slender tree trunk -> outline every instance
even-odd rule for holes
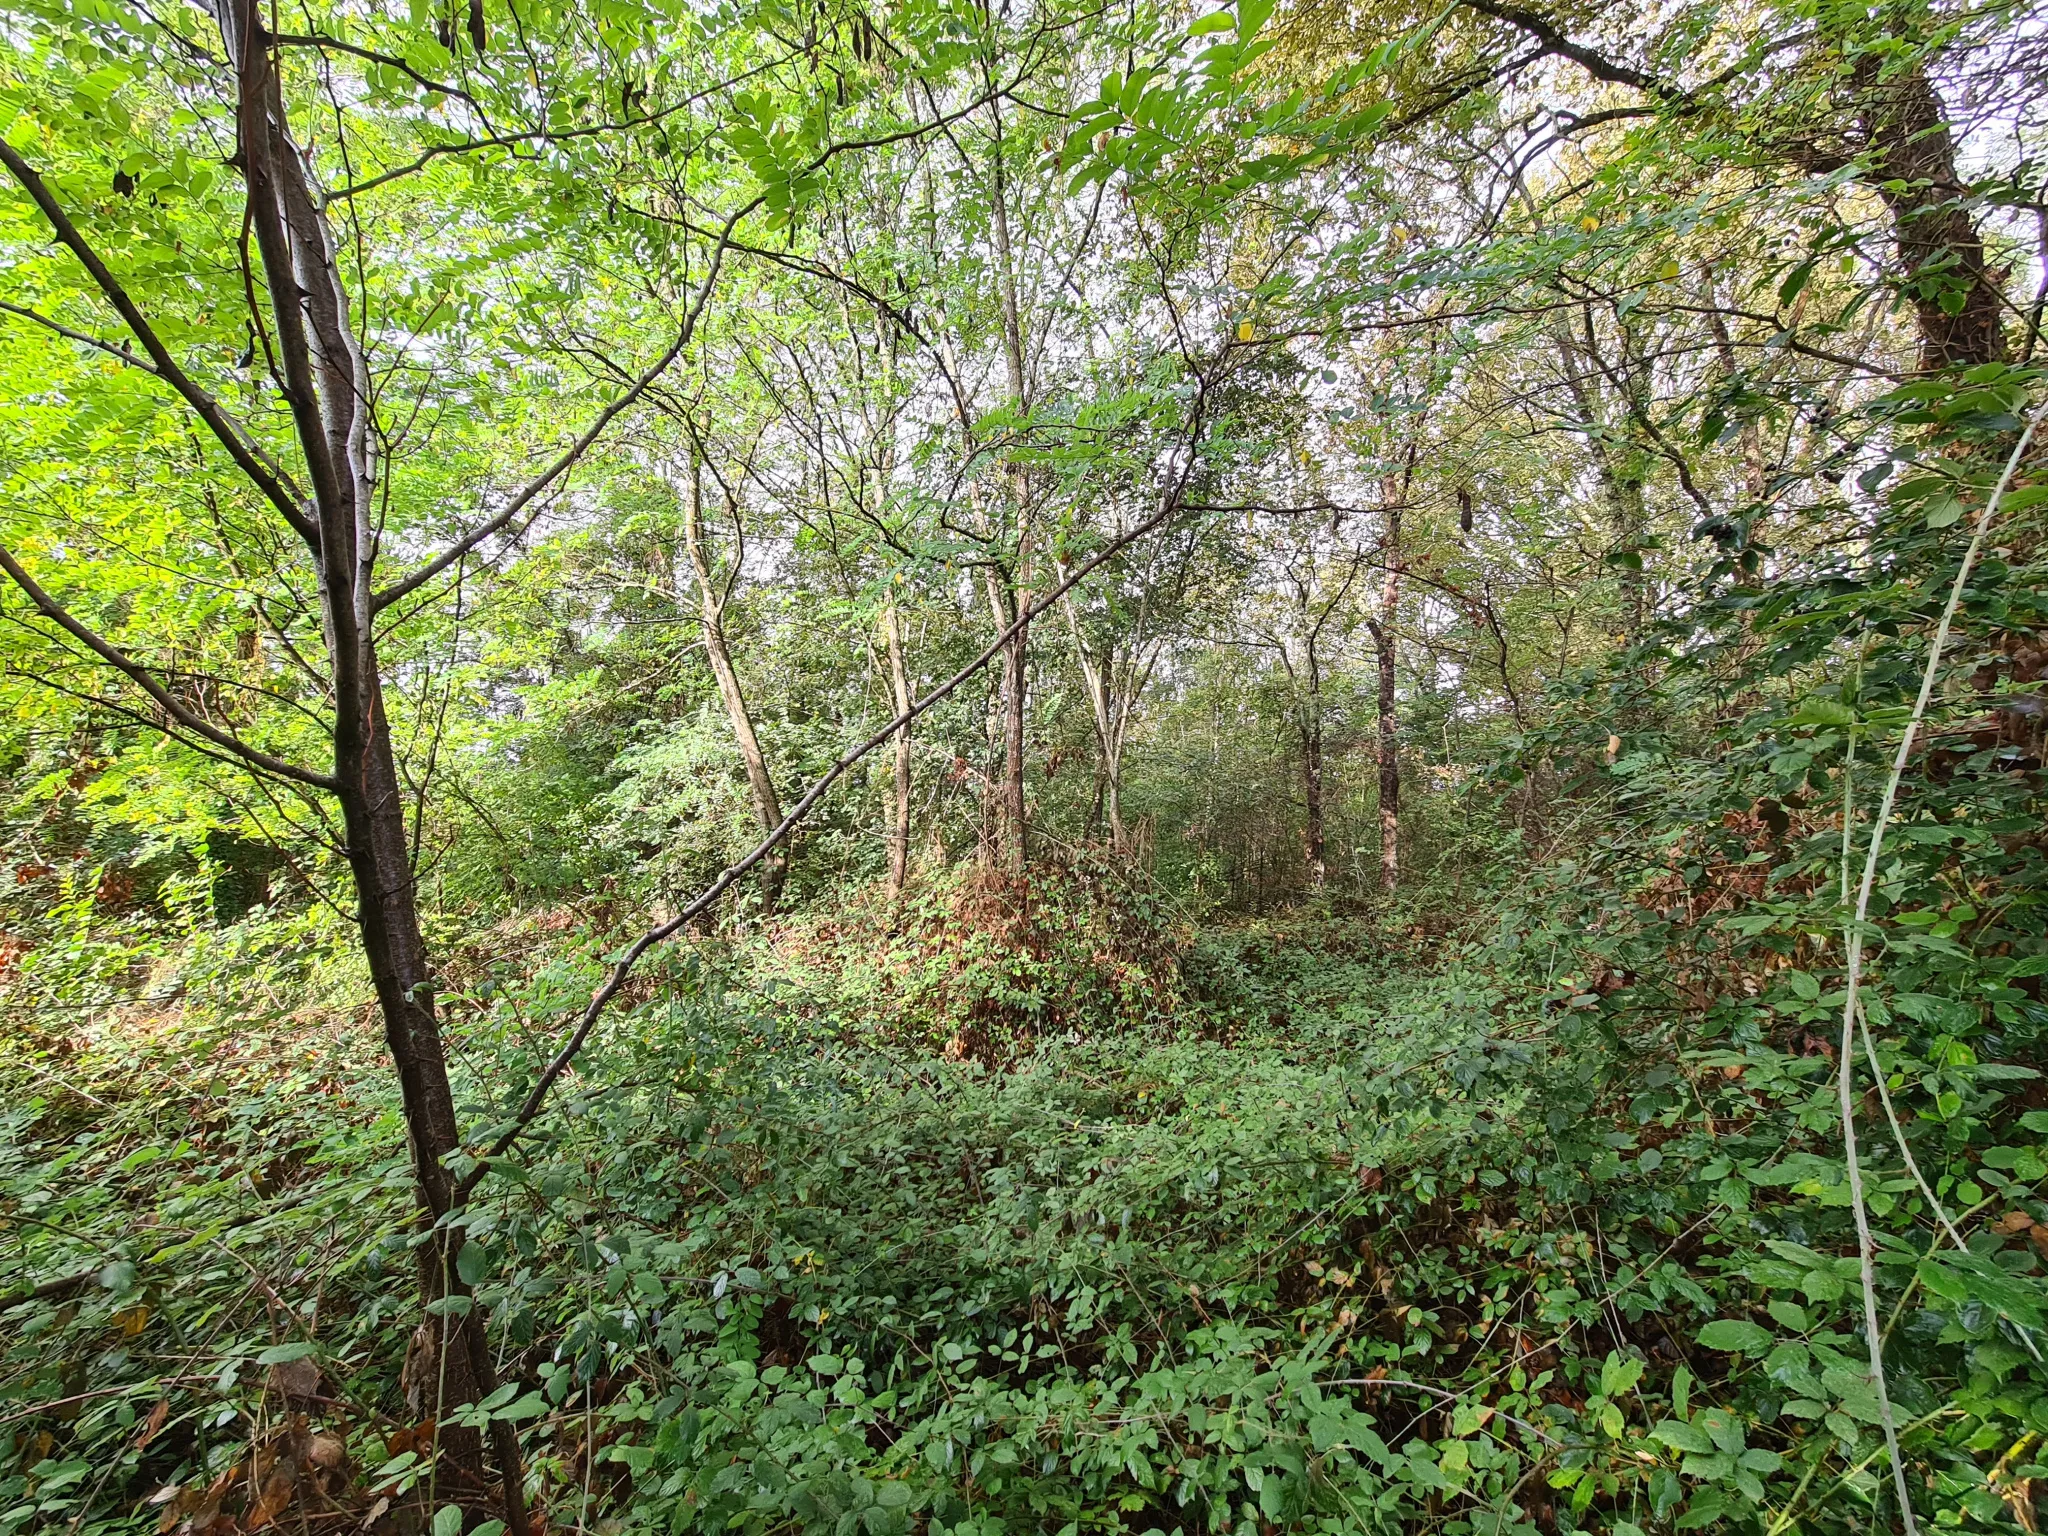
[[[462,1145],[436,1009],[432,971],[418,918],[406,809],[381,687],[370,591],[377,547],[369,421],[371,393],[332,239],[305,157],[292,142],[262,10],[253,0],[219,0],[218,18],[235,81],[239,164],[248,190],[248,226],[255,239],[270,300],[273,341],[312,489],[307,536],[319,573],[319,595],[334,694],[334,774],[358,905],[359,932],[400,1085],[422,1231],[433,1235],[418,1251],[420,1295],[427,1305],[468,1295],[457,1269],[464,1233],[441,1225],[459,1196],[446,1160]],[[420,1381],[431,1356],[435,1418],[475,1400],[495,1384],[483,1317],[472,1305],[429,1316],[416,1333],[407,1373]],[[493,1430],[508,1526],[516,1536],[527,1531],[517,1439],[502,1423]],[[474,1430],[443,1430],[440,1447],[453,1480],[485,1490],[482,1440]]]
[[[889,826],[889,862],[888,891],[892,904],[901,898],[906,886],[911,832],[912,758],[911,727],[907,722],[895,734],[892,809]],[[901,613],[893,597],[885,608],[884,625],[893,707],[899,716],[907,712],[912,703],[904,653]]]
[[[1568,321],[1556,316],[1553,329],[1568,390],[1581,419],[1580,430],[1594,456],[1596,472],[1608,510],[1612,536],[1618,549],[1632,551],[1639,547],[1647,521],[1641,477],[1629,461],[1634,455],[1617,451],[1602,415],[1602,403],[1597,381],[1587,375],[1581,361],[1582,348],[1589,356],[1595,343],[1589,310],[1586,317],[1587,333],[1583,341],[1573,337]],[[1641,633],[1647,610],[1645,576],[1640,569],[1623,566],[1618,574],[1628,640],[1632,643]]]
[[[1376,617],[1367,621],[1374,643],[1377,677],[1377,728],[1378,818],[1380,850],[1379,886],[1382,894],[1393,894],[1399,881],[1399,844],[1400,784],[1395,683],[1396,656],[1393,630],[1390,624]],[[1394,586],[1395,578],[1389,576],[1386,586]]]
[[[1001,729],[1004,773],[997,789],[997,823],[992,851],[996,862],[1013,875],[1022,876],[1027,868],[1027,804],[1025,790],[1025,759],[1027,706],[1028,626],[1020,627],[1001,650]],[[1000,572],[990,569],[986,574],[986,586],[993,620],[999,631],[1008,629],[1029,601],[1029,531],[1021,539],[1020,568],[1014,581],[1006,581]]]
[[[693,456],[690,491],[685,510],[685,540],[700,596],[701,628],[707,655],[742,758],[757,820],[764,834],[771,832],[783,820],[783,812],[732,659],[723,623],[726,595],[716,582],[704,536],[700,472]],[[773,914],[781,899],[788,866],[787,855],[780,847],[761,862],[760,890],[764,912]]]
[[[1122,738],[1116,702],[1112,696],[1114,655],[1097,658],[1090,654],[1071,599],[1062,601],[1087,695],[1097,744],[1097,808],[1106,812],[1112,851],[1120,857],[1128,852],[1127,833],[1122,818],[1120,773]]]
[[[1305,666],[1306,694],[1298,704],[1297,725],[1300,741],[1304,803],[1303,852],[1311,892],[1320,895],[1328,886],[1328,868],[1325,831],[1324,730],[1320,693],[1320,665],[1312,639],[1307,649]]]
[[[1005,773],[1003,795],[1005,861],[1011,874],[1022,877],[1028,865],[1028,815],[1025,785],[1026,724],[1028,673],[1028,626],[1019,629],[1004,651],[1004,741]],[[1021,586],[1015,599],[1019,611],[1029,600],[1029,586]]]
[[[1028,867],[1028,814],[1025,790],[1025,761],[1029,634],[1027,625],[1018,630],[1003,651],[1005,776],[1002,797],[1002,860],[1012,876],[1023,877]],[[1030,412],[1032,391],[1009,220],[1003,158],[1004,134],[999,98],[990,102],[995,131],[992,150],[991,208],[1005,359],[1012,402],[1020,411]],[[1033,551],[1029,474],[1022,466],[1013,465],[1007,477],[1017,516],[1017,544],[1014,582],[1007,606],[1011,622],[1028,609],[1032,587]]]
[[[1401,590],[1403,509],[1412,479],[1415,454],[1411,447],[1406,477],[1389,477],[1383,485],[1383,498],[1387,504],[1384,561],[1378,615],[1367,622],[1373,639],[1377,672],[1377,736],[1378,814],[1380,842],[1380,891],[1390,896],[1399,885],[1399,853],[1400,776],[1396,687],[1396,627]]]

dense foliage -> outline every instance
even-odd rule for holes
[[[2048,1491],[2048,601],[2040,18],[2013,4],[1238,5],[509,3],[142,7],[22,0],[0,42],[0,1009],[0,1532],[951,1533],[2037,1530]]]

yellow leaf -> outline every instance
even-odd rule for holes
[[[1582,231],[1589,233],[1596,231],[1600,226],[1600,221],[1596,216],[1588,215],[1581,218],[1578,225]]]
[[[1680,275],[1680,264],[1674,259],[1667,259],[1658,272],[1659,279],[1667,281],[1677,279]]]
[[[1249,342],[1253,340],[1255,332],[1252,321],[1248,319],[1239,320],[1236,333],[1236,337],[1239,342]]]
[[[139,1334],[146,1326],[151,1315],[150,1308],[142,1303],[114,1313],[113,1319],[125,1337],[133,1337]]]

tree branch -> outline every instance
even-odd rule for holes
[[[337,787],[333,777],[315,772],[251,747],[229,732],[223,731],[178,701],[143,665],[77,620],[24,570],[9,551],[0,546],[0,566],[43,615],[108,664],[125,675],[163,709],[181,727],[257,769],[306,786],[331,791]]]
[[[1502,0],[1461,0],[1466,7],[1519,28],[1538,41],[1548,53],[1571,60],[1595,78],[1610,83],[1623,85],[1669,100],[1686,100],[1687,93],[1635,68],[1613,60],[1564,36],[1547,17]]]
[[[183,371],[127,292],[84,238],[35,170],[6,142],[0,139],[0,159],[48,219],[61,242],[74,253],[108,301],[133,332],[155,365],[154,371],[170,385],[206,423],[236,463],[300,536],[311,544],[315,537],[312,521],[300,507],[300,497],[286,475],[237,429],[213,398]]]

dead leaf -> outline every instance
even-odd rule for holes
[[[273,1364],[269,1369],[267,1384],[271,1391],[286,1400],[305,1399],[319,1396],[321,1377],[317,1363],[311,1357]]]
[[[151,1315],[151,1310],[147,1304],[138,1304],[113,1313],[113,1320],[125,1337],[134,1337],[140,1334],[147,1325]]]
[[[134,1448],[139,1450],[147,1446],[160,1431],[167,1418],[170,1405],[167,1399],[160,1399],[154,1406],[133,1443]]]
[[[243,1523],[244,1531],[255,1531],[275,1521],[290,1504],[296,1480],[296,1464],[287,1458],[280,1458],[276,1466],[264,1483],[259,1499]]]
[[[307,1459],[315,1466],[328,1471],[337,1470],[345,1464],[347,1458],[345,1442],[341,1437],[333,1433],[323,1432],[312,1437],[306,1453]]]
[[[2033,1218],[2024,1211],[2012,1210],[1992,1225],[1992,1230],[2003,1236],[2009,1236],[2028,1231],[2035,1225]]]

